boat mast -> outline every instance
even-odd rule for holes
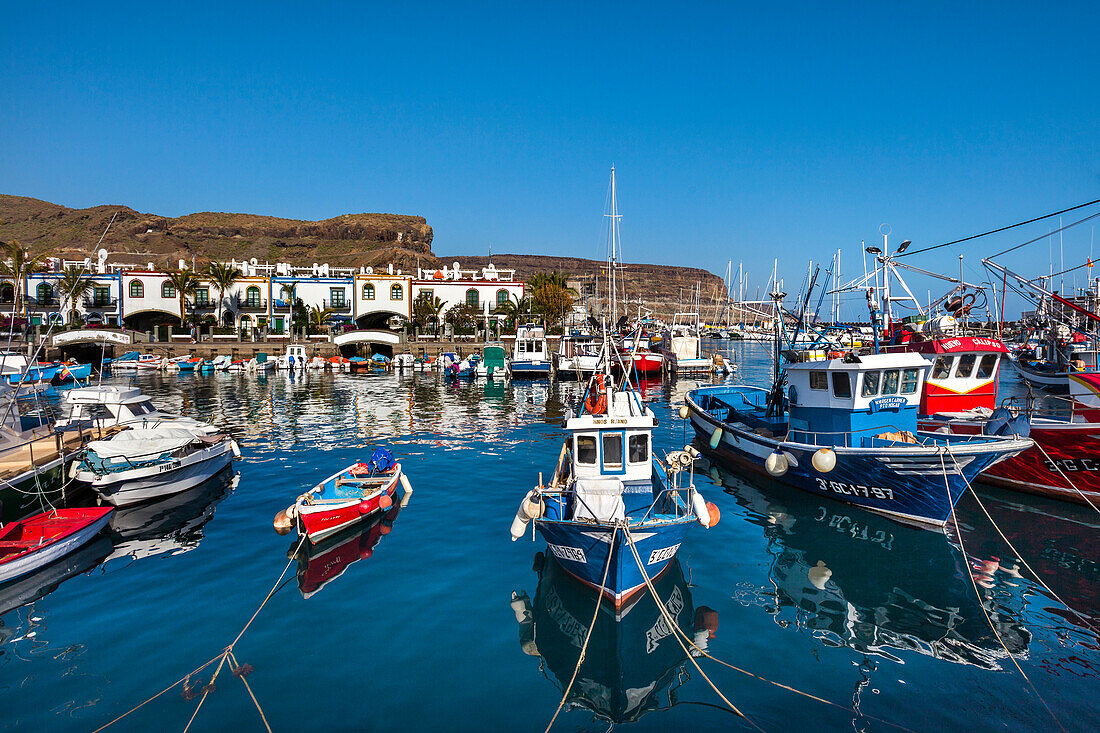
[[[610,213],[606,215],[610,218],[609,259],[608,285],[611,309],[611,322],[613,330],[618,319],[617,314],[617,281],[616,277],[617,249],[621,249],[619,238],[619,222],[620,216],[617,209],[615,173],[614,165],[612,166],[610,181]]]

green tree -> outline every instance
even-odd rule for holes
[[[454,306],[447,310],[444,319],[453,326],[456,332],[468,333],[476,329],[481,312],[478,308],[464,303]]]
[[[568,285],[567,275],[557,272],[541,272],[533,275],[527,283],[532,292],[531,297],[534,311],[540,314],[548,326],[562,321],[566,312],[572,308],[574,299],[578,294],[576,290]]]
[[[333,309],[329,308],[322,308],[318,306],[309,306],[307,321],[310,332],[317,332],[330,320],[334,313]]]
[[[520,298],[514,295],[508,300],[501,303],[493,310],[495,314],[504,316],[505,322],[505,327],[511,330],[517,327],[521,319],[532,314],[532,300],[528,297]]]
[[[0,264],[0,272],[13,278],[14,282],[14,306],[16,311],[23,312],[23,281],[26,276],[42,269],[42,255],[33,255],[15,239],[3,245],[4,262]]]
[[[60,305],[63,311],[68,306],[70,324],[76,323],[77,317],[77,301],[93,292],[97,284],[86,276],[81,268],[71,267],[65,269],[56,284],[59,291]]]
[[[414,302],[412,307],[413,319],[415,323],[423,327],[431,326],[438,327],[440,320],[440,315],[444,306],[444,302],[439,298],[427,292],[421,292]]]
[[[184,269],[169,273],[167,280],[173,287],[179,300],[180,310],[180,325],[182,329],[185,326],[187,317],[186,300],[186,296],[194,294],[199,284],[199,279],[192,270]]]
[[[217,322],[222,323],[222,312],[225,293],[231,286],[243,277],[243,272],[238,268],[223,262],[210,262],[205,271],[205,275],[219,292]]]

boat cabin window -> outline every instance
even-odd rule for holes
[[[595,436],[589,435],[581,435],[576,437],[576,452],[577,462],[580,464],[594,465],[597,461],[597,446]]]
[[[988,354],[983,356],[977,371],[977,377],[982,379],[989,378],[994,373],[999,356],[995,354]]]
[[[919,378],[919,373],[917,369],[906,369],[902,372],[901,385],[901,394],[914,394],[917,390]]]
[[[833,375],[833,396],[837,398],[846,399],[851,397],[851,387],[849,374],[845,372],[835,372]]]
[[[814,370],[809,372],[809,380],[810,388],[816,390],[827,390],[827,372],[820,370]]]
[[[154,408],[150,401],[141,402],[130,404],[130,409],[133,414],[138,415],[150,413],[154,412]]]
[[[966,378],[971,376],[976,359],[975,354],[964,354],[959,360],[955,375],[957,377]]]
[[[84,408],[85,417],[96,420],[111,420],[114,416],[106,406],[101,404],[88,404]]]
[[[880,373],[877,371],[867,371],[863,377],[863,383],[861,393],[862,397],[870,397],[878,394]]]
[[[621,468],[623,463],[623,454],[622,435],[618,433],[603,435],[603,458],[604,468]]]
[[[628,442],[629,454],[629,461],[634,464],[647,462],[649,458],[648,454],[649,444],[649,436],[644,433],[631,435]]]
[[[936,379],[945,379],[950,375],[952,362],[953,361],[952,357],[945,356],[937,357],[933,370],[932,377]]]
[[[888,395],[897,394],[899,383],[899,370],[888,370],[883,373],[882,386],[881,394]]]

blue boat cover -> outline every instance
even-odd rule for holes
[[[375,449],[372,453],[369,461],[372,471],[381,472],[388,471],[395,463],[393,455],[388,449],[380,447]]]

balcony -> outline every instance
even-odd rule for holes
[[[267,311],[267,301],[262,299],[248,299],[241,302],[239,308],[244,311]]]
[[[322,300],[322,309],[330,309],[334,312],[350,312],[352,307],[351,301],[347,300],[338,300],[336,301]]]
[[[59,298],[50,296],[52,297],[40,298],[29,297],[25,299],[26,305],[31,308],[47,308],[51,307],[55,308],[59,306]]]
[[[105,298],[87,297],[83,299],[83,305],[85,309],[108,310],[117,308],[118,302],[118,298]]]

